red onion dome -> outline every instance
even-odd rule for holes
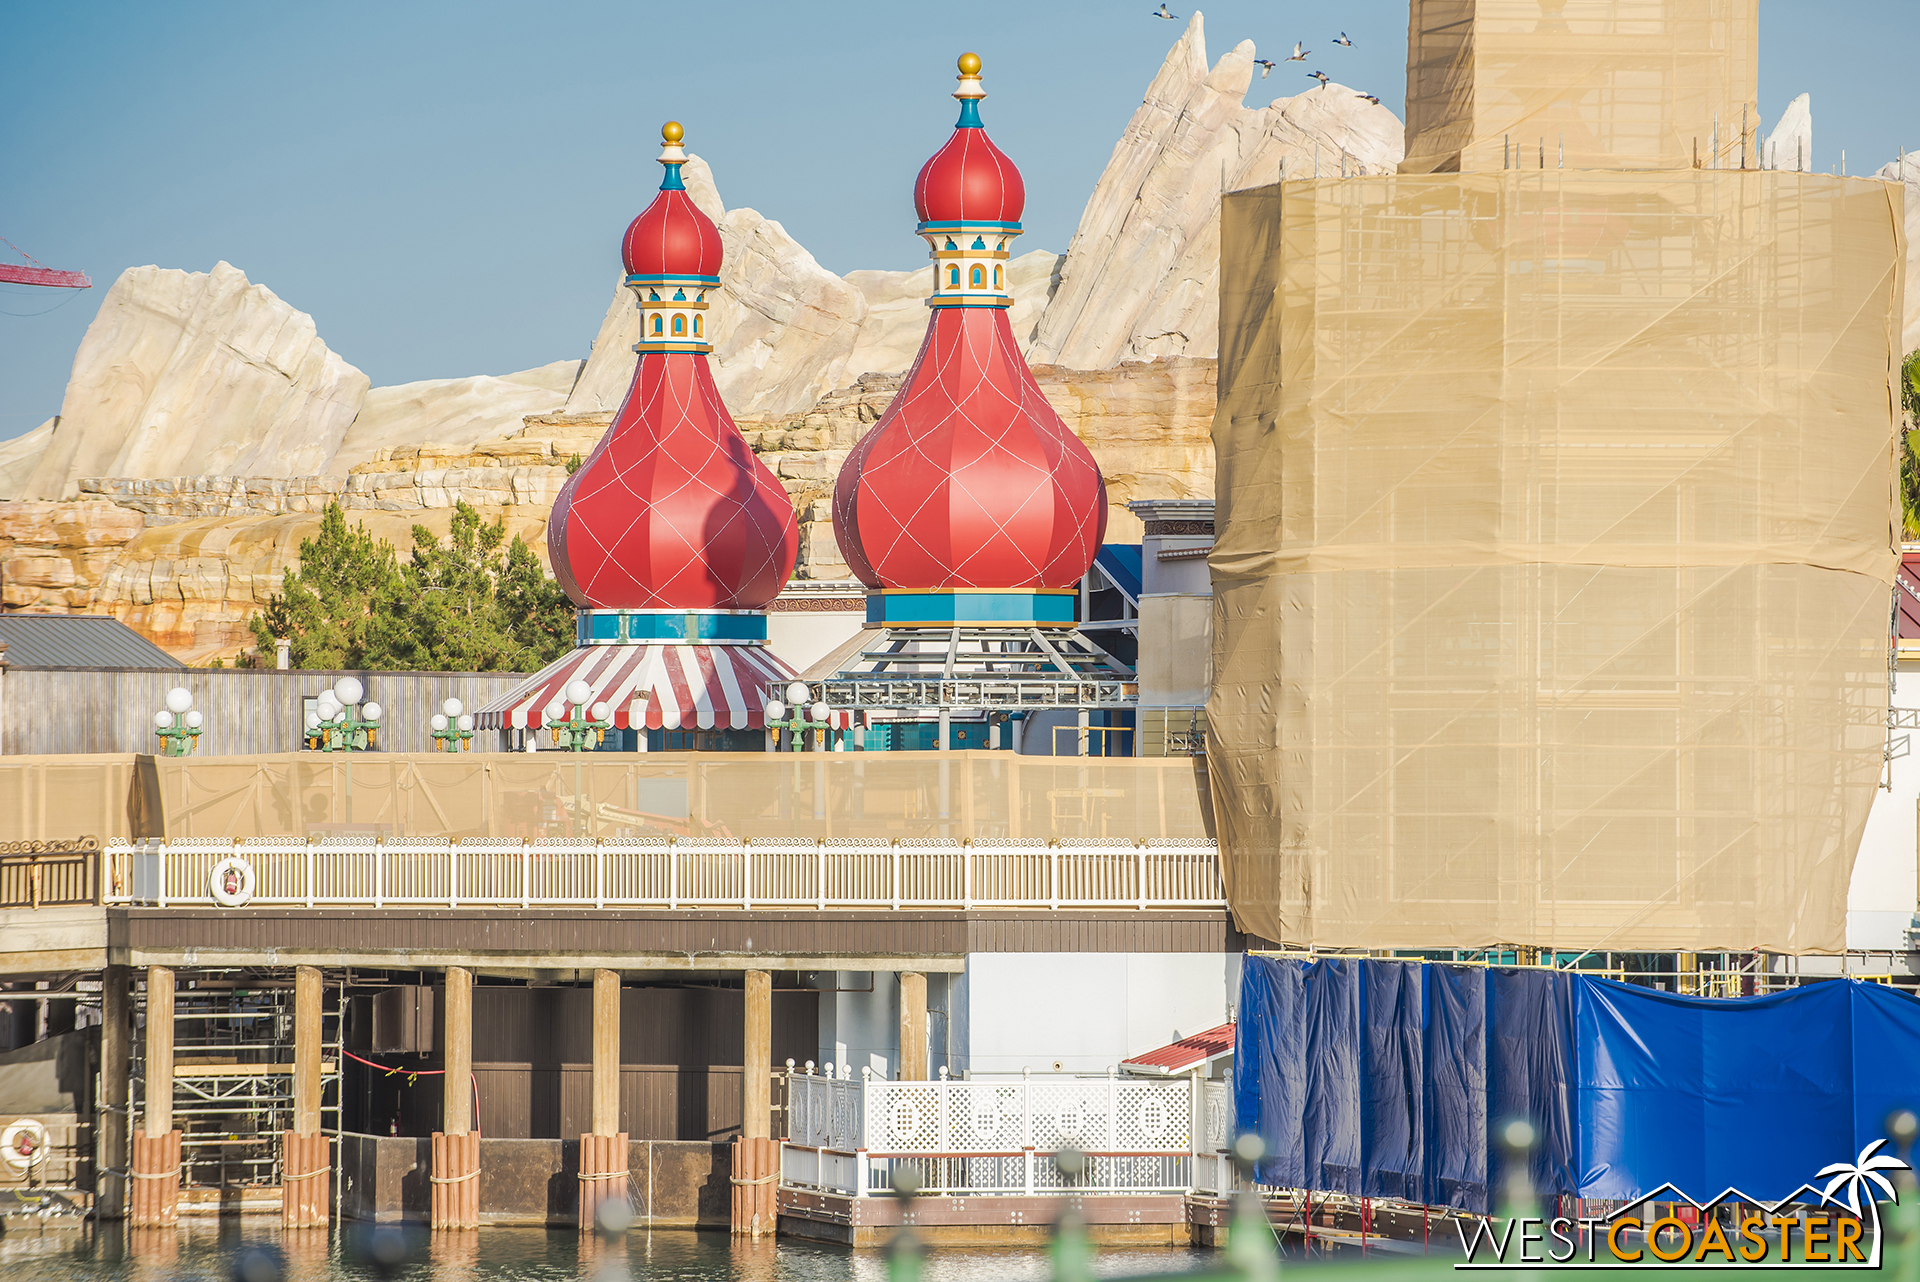
[[[980,119],[977,102],[985,96],[978,77],[981,64],[978,56],[968,52],[959,61],[961,87],[953,96],[961,100],[961,116],[951,137],[923,166],[914,185],[915,208],[922,223],[972,222],[1018,223],[1024,210],[1025,190],[1019,170],[988,138]]]
[[[952,307],[934,310],[922,348],[902,388],[879,421],[851,452],[837,478],[834,501],[835,534],[851,568],[871,588],[918,589],[980,588],[1005,590],[1073,587],[1085,573],[1102,543],[1107,517],[1105,486],[1097,462],[1041,394],[1013,337],[1005,309]]]
[[[629,395],[597,448],[563,485],[548,525],[548,545],[554,573],[572,601],[584,608],[763,609],[786,586],[797,559],[798,530],[791,500],[776,476],[753,455],[724,406],[704,354],[643,351]]]
[[[666,147],[659,161],[667,170],[658,196],[627,228],[622,245],[624,263],[629,276],[717,276],[724,252],[716,225],[694,203],[686,191],[680,173],[685,156],[680,144],[685,132],[677,122],[668,122],[661,131]]]

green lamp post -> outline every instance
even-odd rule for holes
[[[562,750],[578,752],[591,750],[604,741],[606,731],[612,727],[610,710],[605,702],[594,703],[590,710],[584,706],[592,696],[592,688],[583,680],[577,679],[567,684],[564,693],[566,703],[556,700],[545,708],[543,719],[557,746]],[[571,716],[567,714],[567,704],[572,706]]]
[[[343,675],[331,689],[322,692],[306,719],[306,732],[309,748],[325,752],[370,750],[374,744],[382,713],[381,705],[372,701],[363,701],[365,690],[358,678]]]
[[[782,702],[778,697],[769,699],[764,708],[766,728],[771,731],[790,730],[789,750],[795,752],[803,751],[804,733],[811,730],[831,730],[831,709],[824,701],[814,702],[810,708],[806,705],[811,692],[805,683],[796,681],[790,684],[785,691],[787,702]]]
[[[162,755],[177,757],[186,755],[193,751],[202,732],[203,718],[201,712],[192,708],[193,694],[182,687],[174,687],[166,696],[167,708],[155,714],[155,732],[162,740]]]
[[[442,712],[434,715],[430,720],[431,734],[436,751],[455,752],[467,750],[474,735],[474,719],[472,715],[464,713],[463,704],[458,698],[449,698],[444,702]]]

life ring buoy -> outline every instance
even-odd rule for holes
[[[255,886],[255,872],[250,863],[242,856],[235,854],[222,859],[213,866],[209,880],[209,890],[212,897],[220,906],[229,908],[244,906],[252,900]]]
[[[0,1134],[0,1155],[11,1170],[23,1174],[44,1161],[49,1142],[48,1130],[41,1122],[31,1119],[19,1119],[8,1126]]]

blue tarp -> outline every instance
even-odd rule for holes
[[[1109,578],[1129,600],[1137,604],[1142,591],[1143,571],[1143,544],[1103,544],[1096,555],[1096,562]]]
[[[1534,1123],[1531,1181],[1540,1192],[1630,1200],[1669,1182],[1700,1198],[1734,1185],[1753,1197],[1783,1198],[1829,1163],[1848,1160],[1879,1136],[1891,1109],[1920,1105],[1920,1002],[1900,991],[1855,981],[1831,981],[1757,999],[1719,1000],[1681,997],[1575,973],[1351,959],[1304,961],[1248,956],[1244,969],[1234,1077],[1239,1127],[1267,1140],[1262,1182],[1412,1200],[1484,1212],[1501,1176],[1490,1128],[1518,1116]]]

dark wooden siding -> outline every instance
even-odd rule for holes
[[[1118,911],[1003,912],[592,912],[444,910],[439,911],[261,909],[226,912],[215,909],[128,909],[109,912],[110,945],[145,950],[185,949],[334,951],[357,953],[396,951],[594,956],[707,953],[858,957],[958,956],[970,952],[1238,952],[1243,944],[1225,911],[1160,912]]]
[[[724,1139],[739,1131],[741,1112],[744,1001],[741,989],[714,987],[628,987],[621,992],[621,1124],[634,1139]],[[493,1138],[575,1138],[590,1127],[592,990],[585,988],[527,987],[481,984],[473,992],[473,1059],[482,1133]],[[377,1062],[430,1071],[442,1067],[436,989],[404,985],[353,999],[353,1041]],[[354,1070],[359,1090],[349,1089],[347,1129],[382,1133],[397,1114],[408,1129],[431,1128],[439,1109],[438,1078],[420,1077],[405,1086],[410,1098],[401,1100],[403,1078],[367,1077]],[[772,1066],[814,1058],[818,1045],[818,994],[779,990],[773,994]]]

